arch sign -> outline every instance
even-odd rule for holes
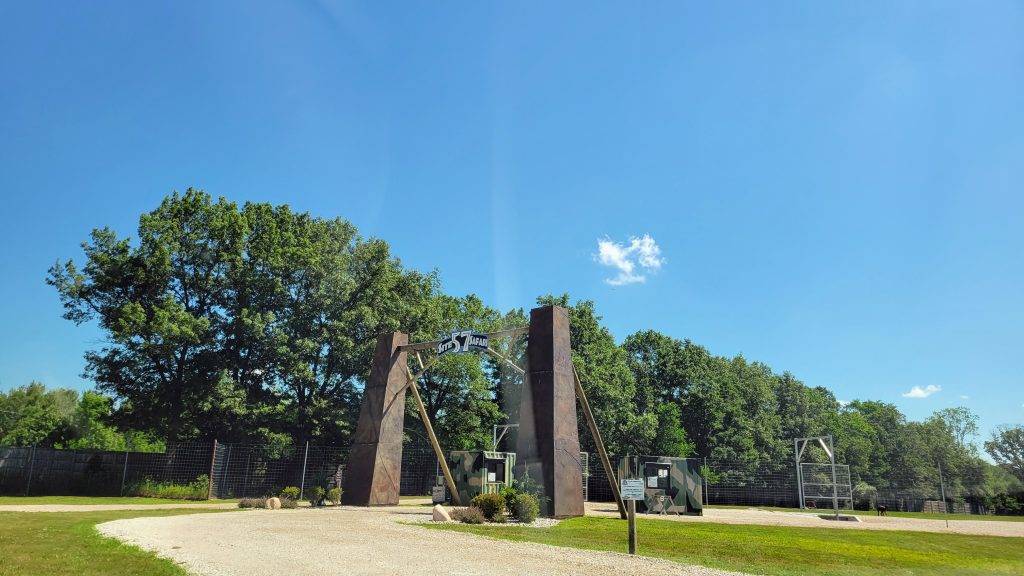
[[[489,346],[489,337],[487,334],[475,332],[470,330],[452,332],[448,337],[443,337],[437,345],[436,352],[438,356],[453,353],[462,353],[474,351],[486,351]]]

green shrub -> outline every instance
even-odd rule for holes
[[[507,522],[508,517],[504,511],[500,511],[490,518],[490,521],[494,523],[503,524]]]
[[[312,486],[308,491],[308,500],[312,506],[321,506],[323,503],[325,495],[325,491],[323,487],[317,486]]]
[[[483,524],[485,521],[485,517],[483,513],[479,508],[472,506],[465,508],[456,508],[452,510],[452,519],[467,524]]]
[[[301,492],[299,487],[292,486],[288,486],[281,490],[279,495],[282,499],[287,498],[294,501],[299,501]]]
[[[158,482],[147,478],[131,488],[131,492],[136,496],[154,498],[198,500],[204,500],[208,498],[209,492],[209,480],[207,475],[201,475],[192,482],[187,484],[176,484],[168,482]]]
[[[327,491],[327,498],[332,504],[336,505],[340,504],[341,500],[342,493],[342,489],[338,487],[334,487]]]
[[[262,509],[266,508],[266,499],[260,498],[243,498],[239,500],[238,507],[241,508],[257,508]]]
[[[281,496],[280,499],[282,509],[296,509],[298,506],[297,500],[285,497],[286,496]]]
[[[505,512],[507,516],[514,517],[515,513],[516,499],[519,495],[519,491],[513,487],[507,486],[501,489],[500,494],[505,498]]]
[[[522,523],[531,523],[537,518],[539,511],[539,503],[536,497],[531,494],[519,494],[516,500],[515,518]]]
[[[470,505],[479,509],[487,520],[492,520],[497,513],[504,513],[505,507],[505,499],[503,495],[499,493],[491,493],[487,494],[480,494],[473,498]]]

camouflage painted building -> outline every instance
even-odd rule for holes
[[[516,457],[515,453],[488,451],[452,451],[449,456],[449,464],[455,484],[463,504],[467,505],[477,494],[498,492],[502,487],[511,486],[513,475],[512,471],[515,464]]]
[[[627,456],[620,460],[618,468],[618,478],[644,478],[645,496],[644,501],[637,501],[637,512],[662,514],[669,513],[702,515],[703,504],[703,480],[700,474],[699,460],[660,456]]]

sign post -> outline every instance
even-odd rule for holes
[[[636,500],[644,499],[644,480],[641,478],[622,478],[620,482],[620,493],[622,500],[627,503],[628,545],[629,554],[636,554]]]

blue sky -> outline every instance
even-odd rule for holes
[[[895,403],[914,419],[946,406],[964,404],[981,414],[983,428],[1024,421],[1024,388],[1020,366],[1024,301],[1024,9],[1019,2],[772,3],[508,3],[353,3],[0,2],[0,219],[0,390],[36,380],[81,389],[82,353],[102,338],[97,330],[63,321],[57,297],[42,279],[57,258],[77,257],[90,228],[106,225],[131,235],[138,217],[171,191],[193,186],[237,200],[269,201],[353,221],[364,234],[386,238],[409,267],[440,270],[446,290],[457,295],[474,291],[495,307],[529,307],[537,295],[556,291],[594,300],[617,338],[648,327],[701,343],[719,355],[741,354],[834,390],[840,399],[878,399]],[[917,386],[926,398],[903,397]]]

